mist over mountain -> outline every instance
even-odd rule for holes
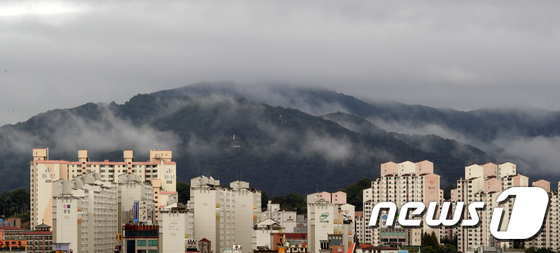
[[[54,110],[39,114],[24,122],[0,127],[0,146],[4,152],[0,153],[0,176],[6,180],[0,187],[0,191],[29,187],[28,171],[32,148],[50,147],[50,159],[76,160],[78,149],[87,149],[91,160],[122,160],[122,149],[134,149],[136,161],[148,160],[149,149],[170,149],[177,164],[178,180],[186,182],[191,178],[203,174],[219,179],[224,183],[239,179],[249,181],[253,187],[266,191],[269,196],[286,194],[290,192],[305,194],[318,190],[337,191],[365,177],[373,179],[379,176],[379,164],[389,161],[397,162],[429,160],[434,162],[435,172],[442,176],[442,188],[454,183],[464,173],[464,166],[477,163],[513,161],[518,164],[519,171],[535,180],[540,176],[554,182],[558,177],[554,164],[555,151],[560,150],[558,130],[554,125],[558,118],[558,113],[538,110],[481,110],[468,112],[389,102],[367,103],[351,96],[324,89],[306,88],[284,85],[243,85],[231,83],[202,83],[176,89],[136,95],[124,104],[89,103],[75,108]]]
[[[178,95],[184,94],[199,95],[212,93],[246,98],[252,101],[287,107],[295,108],[314,115],[322,115],[339,111],[361,117],[382,129],[392,132],[410,135],[430,135],[452,140],[478,148],[494,158],[493,161],[500,163],[509,161],[517,164],[520,172],[531,177],[532,181],[543,178],[553,182],[560,180],[560,156],[556,155],[560,152],[560,111],[550,111],[533,108],[494,108],[469,111],[435,108],[419,105],[411,105],[390,101],[364,101],[348,95],[325,89],[292,86],[280,84],[274,85],[246,85],[229,82],[220,82],[216,83],[201,83],[170,90],[152,93],[157,96]],[[411,136],[400,140],[411,140]],[[421,147],[426,145],[415,141]]]
[[[134,149],[136,161],[147,160],[149,149],[171,149],[177,165],[179,180],[188,182],[190,178],[203,174],[215,177],[225,183],[239,179],[249,181],[253,187],[264,190],[272,196],[294,192],[305,194],[318,190],[336,191],[365,177],[376,178],[379,174],[379,165],[384,162],[410,160],[415,162],[428,159],[435,162],[436,170],[443,176],[444,184],[451,184],[460,174],[467,161],[459,155],[441,154],[413,146],[384,131],[374,134],[344,127],[331,120],[305,113],[300,110],[258,103],[218,93],[170,96],[137,95],[124,104],[97,104],[89,103],[72,109],[54,110],[40,114],[24,122],[0,127],[0,145],[6,152],[0,154],[0,160],[6,166],[0,170],[7,182],[0,187],[4,190],[28,186],[28,165],[31,158],[31,149],[35,147],[49,147],[51,159],[76,160],[77,150],[88,149],[91,160],[122,160],[122,149]],[[376,128],[370,124],[365,127]]]

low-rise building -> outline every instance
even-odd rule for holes
[[[25,235],[25,231],[23,228],[13,227],[0,227],[0,251],[27,251],[27,241]]]
[[[160,253],[158,243],[159,229],[158,225],[137,225],[125,224],[123,229],[122,244],[123,252],[131,252],[135,253],[139,252],[152,253]],[[173,251],[176,252],[184,252],[182,251]]]
[[[25,235],[27,242],[27,252],[32,253],[49,253],[53,251],[53,246],[52,233],[50,230],[51,227],[43,223],[37,226],[36,226],[34,231],[25,231]]]

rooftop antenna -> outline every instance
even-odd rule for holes
[[[318,183],[316,183],[316,192],[318,193],[319,192],[318,189]]]

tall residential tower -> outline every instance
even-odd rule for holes
[[[53,189],[52,182],[60,179],[67,180],[71,180],[79,176],[92,172],[99,173],[102,181],[118,182],[120,174],[134,174],[138,175],[141,181],[146,181],[151,182],[153,186],[153,195],[156,210],[166,203],[160,203],[160,194],[165,194],[176,191],[176,163],[171,161],[172,155],[172,151],[154,150],[150,150],[150,160],[146,162],[140,162],[134,161],[133,150],[124,150],[123,155],[124,161],[120,162],[112,162],[107,160],[100,162],[89,161],[87,150],[78,150],[78,161],[49,160],[49,148],[42,148],[40,149],[33,149],[33,159],[30,164],[30,191],[31,229],[43,222],[47,225],[52,226],[52,205]]]

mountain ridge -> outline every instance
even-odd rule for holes
[[[174,150],[174,158],[177,162],[179,180],[188,182],[190,178],[206,172],[224,182],[233,181],[240,178],[249,181],[253,187],[277,194],[286,194],[293,191],[302,194],[311,193],[318,186],[325,190],[336,191],[365,177],[374,178],[378,176],[378,168],[381,163],[391,160],[400,161],[409,160],[414,161],[433,160],[438,174],[444,176],[447,183],[455,179],[466,162],[456,157],[425,152],[385,133],[374,135],[364,135],[345,128],[335,122],[294,109],[252,102],[245,99],[222,96],[192,97],[159,97],[140,93],[121,105],[114,103],[88,103],[74,108],[52,110],[38,115],[25,122],[0,128],[0,145],[6,148],[17,141],[7,137],[9,132],[23,138],[19,148],[0,155],[0,160],[9,165],[0,174],[11,175],[15,180],[3,185],[4,189],[26,187],[28,173],[13,173],[27,170],[26,164],[31,160],[30,151],[36,147],[50,147],[51,159],[75,160],[76,150],[84,148],[89,150],[92,158],[120,160],[119,151],[126,149],[133,149],[137,158],[145,158],[147,149],[157,147]],[[9,160],[15,155],[19,158]]]
[[[301,194],[312,192],[320,185],[322,190],[337,191],[365,177],[372,179],[378,176],[379,164],[389,161],[401,162],[407,160],[414,162],[429,160],[434,162],[435,172],[442,176],[442,189],[463,175],[464,166],[476,163],[518,161],[519,171],[532,177],[544,174],[540,167],[534,170],[527,165],[541,162],[538,155],[530,156],[519,155],[527,150],[515,146],[555,143],[557,129],[548,130],[548,137],[537,127],[525,128],[526,122],[537,122],[542,129],[555,125],[558,113],[541,110],[510,111],[494,110],[478,110],[470,112],[385,102],[372,105],[354,97],[326,89],[302,88],[290,86],[258,87],[254,89],[230,83],[204,83],[171,90],[158,91],[151,94],[139,94],[122,104],[113,103],[89,103],[73,108],[52,110],[37,115],[24,122],[0,127],[0,146],[4,151],[0,156],[0,175],[10,179],[0,186],[0,192],[28,186],[27,172],[31,148],[50,147],[52,159],[75,160],[77,149],[89,149],[92,159],[105,159],[120,160],[123,149],[134,149],[137,159],[146,159],[149,148],[172,149],[178,164],[178,179],[187,182],[191,177],[209,173],[225,182],[241,179],[249,181],[253,187],[275,194],[284,194],[294,191]],[[513,140],[495,139],[492,135],[502,138],[503,132],[509,132]],[[481,136],[477,133],[493,124],[495,129]],[[557,174],[545,174],[549,180]],[[519,140],[528,139],[528,144]],[[492,121],[486,117],[500,119]]]

